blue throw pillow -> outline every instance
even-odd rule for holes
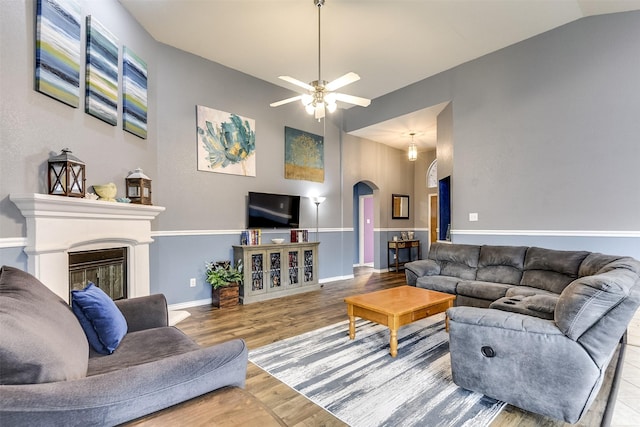
[[[98,352],[102,354],[111,354],[116,349],[127,332],[128,327],[126,320],[111,298],[93,283],[89,282],[88,286],[82,290],[72,290],[72,309],[79,321],[91,346]]]

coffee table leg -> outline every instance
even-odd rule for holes
[[[398,345],[397,336],[397,329],[390,329],[390,355],[395,358],[397,355],[397,349]]]
[[[355,339],[355,317],[353,311],[353,306],[349,304],[347,307],[348,314],[349,318],[349,337],[351,340]]]

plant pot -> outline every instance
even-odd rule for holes
[[[239,283],[234,283],[236,284],[232,285],[215,289],[212,289],[212,306],[219,308],[225,308],[237,306],[239,301]]]

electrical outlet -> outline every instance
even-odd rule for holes
[[[478,221],[478,213],[469,213],[469,221],[473,222]]]
[[[191,278],[190,281],[190,287],[196,287],[196,278]]]

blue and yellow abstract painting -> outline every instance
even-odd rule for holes
[[[256,177],[255,137],[255,120],[198,105],[197,110],[197,170]]]
[[[147,68],[146,63],[127,47],[123,47],[123,129],[143,139],[147,139]]]
[[[35,89],[40,92],[71,106],[77,108],[79,104],[80,90],[81,20],[81,9],[78,0],[37,0],[36,56],[35,67]]]
[[[304,180],[316,182],[324,182],[324,141],[323,137],[289,127],[285,127],[285,178],[289,179]]]
[[[90,14],[87,18],[86,70],[85,109],[87,113],[115,126],[117,122],[118,88],[118,39],[94,18]]]

